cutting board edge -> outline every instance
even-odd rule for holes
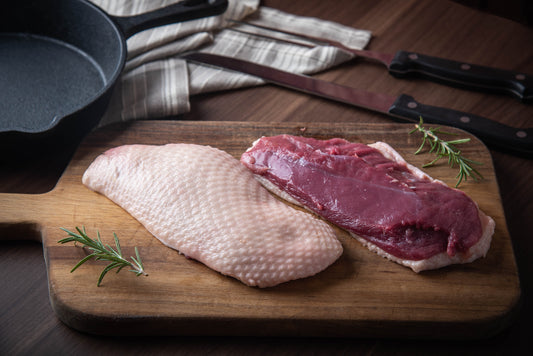
[[[521,299],[510,309],[500,314],[459,323],[452,321],[428,321],[412,320],[408,321],[351,319],[333,320],[294,318],[245,318],[208,316],[202,317],[189,316],[177,317],[164,317],[156,315],[135,316],[121,315],[101,315],[89,314],[64,305],[50,293],[51,306],[60,321],[71,328],[83,333],[106,336],[230,336],[241,337],[245,336],[258,337],[339,337],[349,338],[382,337],[392,339],[435,339],[466,340],[490,338],[502,332],[512,324],[522,307]]]

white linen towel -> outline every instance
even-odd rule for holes
[[[271,8],[259,6],[259,0],[229,0],[228,8],[224,14],[150,29],[134,35],[127,40],[128,58],[123,72],[115,87],[109,107],[99,126],[119,121],[171,117],[190,111],[190,96],[202,93],[212,92],[264,84],[259,78],[222,69],[187,62],[179,57],[182,53],[195,50],[235,57],[271,66],[288,71],[305,74],[317,73],[351,59],[354,55],[330,46],[320,45],[312,48],[235,31],[230,28],[242,26],[228,20],[247,21],[296,33],[306,33],[340,42],[346,46],[356,49],[363,49],[370,40],[371,32],[344,26],[340,24],[309,17],[296,16]],[[156,9],[177,2],[177,0],[90,0],[112,16],[131,16]]]

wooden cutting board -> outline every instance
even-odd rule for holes
[[[159,144],[181,142],[213,145],[237,157],[258,137],[283,133],[321,138],[342,137],[352,141],[368,143],[380,140],[391,144],[411,163],[419,167],[433,158],[429,154],[413,155],[420,142],[420,136],[409,135],[412,124],[388,124],[274,123],[140,121],[97,130],[83,142],[55,188],[50,192],[38,195],[0,194],[0,234],[19,234],[21,239],[30,238],[35,231],[42,240],[48,275],[51,304],[60,319],[71,327],[85,332],[101,334],[130,334],[253,335],[469,338],[492,335],[508,325],[519,304],[520,290],[517,269],[490,154],[484,145],[475,138],[463,148],[464,154],[484,163],[479,169],[485,179],[479,182],[468,181],[460,187],[478,203],[481,209],[496,220],[496,231],[487,257],[467,265],[453,266],[418,274],[369,252],[345,232],[336,230],[345,251],[337,262],[318,275],[265,289],[248,287],[238,281],[220,274],[164,246],[127,213],[106,198],[85,188],[81,183],[82,174],[95,157],[111,147],[132,143]],[[149,277],[137,277],[130,272],[109,273],[98,288],[96,282],[105,262],[89,262],[70,274],[71,268],[87,253],[73,244],[61,245],[56,242],[67,235],[59,227],[71,228],[85,226],[89,235],[94,237],[99,230],[104,242],[113,244],[112,232],[116,232],[126,256],[133,255],[134,246],[138,247]],[[427,173],[454,186],[456,173],[443,162],[435,167],[424,169]],[[462,137],[469,135],[460,131]]]

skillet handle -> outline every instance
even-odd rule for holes
[[[128,38],[135,34],[144,30],[160,26],[221,14],[227,9],[228,4],[228,0],[186,0],[175,4],[149,12],[134,16],[124,17],[110,16],[121,30],[125,38]]]

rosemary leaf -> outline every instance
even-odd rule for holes
[[[119,254],[121,257],[122,253],[119,241],[117,236],[116,233],[113,233],[114,239],[118,254]]]
[[[106,273],[116,268],[118,273],[125,267],[130,267],[129,271],[133,272],[138,276],[143,275],[147,276],[148,274],[144,271],[144,267],[141,260],[137,247],[135,249],[136,258],[132,257],[131,256],[132,262],[131,262],[124,258],[121,249],[119,240],[116,234],[114,232],[115,250],[109,245],[104,245],[101,239],[99,231],[97,234],[97,239],[92,239],[88,236],[84,226],[82,229],[76,227],[77,234],[62,227],[61,230],[65,231],[69,236],[57,242],[63,244],[71,242],[82,244],[81,248],[87,248],[93,252],[86,256],[75,265],[71,271],[72,273],[83,264],[91,259],[98,260],[102,260],[110,262],[103,270],[100,275],[97,282],[97,286],[99,287]]]
[[[472,165],[481,165],[481,163],[465,157],[460,150],[456,148],[456,145],[470,142],[469,138],[450,140],[446,141],[439,135],[456,135],[453,133],[442,131],[439,127],[435,128],[427,128],[423,126],[423,120],[421,116],[419,123],[415,125],[415,128],[408,133],[411,134],[418,132],[422,134],[422,143],[414,154],[420,154],[428,142],[430,147],[428,152],[437,155],[434,160],[423,165],[424,169],[433,165],[442,158],[447,158],[448,164],[451,168],[458,167],[459,171],[456,177],[457,179],[456,188],[464,181],[470,178],[476,181],[484,178]]]
[[[73,272],[84,263],[90,259],[96,256],[96,254],[94,253],[89,255],[88,255],[81,260],[71,269],[71,273]]]

